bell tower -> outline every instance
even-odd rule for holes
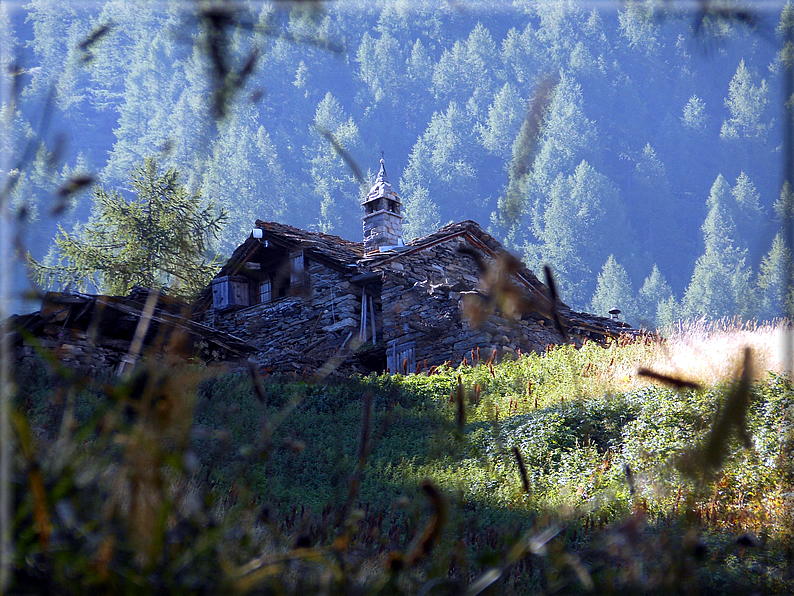
[[[380,168],[374,185],[370,190],[362,204],[365,210],[363,218],[363,224],[365,255],[404,245],[402,238],[402,220],[400,199],[387,178],[383,156],[380,161]]]

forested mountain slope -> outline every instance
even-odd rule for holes
[[[32,0],[24,7],[4,5],[1,25],[16,67],[19,96],[8,141],[16,149],[40,133],[45,141],[14,191],[16,206],[27,205],[39,239],[55,233],[52,190],[76,172],[92,172],[103,185],[126,189],[131,169],[150,156],[179,169],[190,187],[229,211],[230,219],[216,250],[229,255],[258,217],[360,240],[360,186],[347,163],[321,133],[328,131],[372,179],[382,150],[406,209],[406,236],[421,236],[452,220],[476,219],[535,268],[548,261],[558,276],[563,299],[576,308],[622,308],[631,323],[661,324],[684,316],[779,315],[784,265],[791,253],[776,235],[785,195],[781,199],[783,35],[792,21],[792,6],[767,4],[750,19],[720,18],[642,2],[582,3],[569,1],[463,2],[440,8],[436,2],[394,0],[297,4],[245,2],[218,21],[183,2],[147,3]],[[520,130],[529,104],[544,84],[550,88],[538,132],[531,140],[529,169],[518,204],[503,210],[512,157],[522,150]],[[90,217],[91,197],[86,190],[59,219],[66,230]],[[48,248],[47,242],[36,241],[32,254],[39,259]],[[213,92],[219,79],[226,87],[220,104]]]

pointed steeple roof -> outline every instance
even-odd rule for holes
[[[362,205],[381,198],[385,198],[399,203],[400,199],[388,179],[385,168],[385,161],[383,157],[380,160],[380,168],[376,177],[375,183],[368,193],[364,201],[362,201]]]

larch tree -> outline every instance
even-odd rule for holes
[[[533,247],[537,254],[534,259],[531,252],[527,254],[528,262],[536,269],[546,262],[557,272],[561,295],[563,299],[578,307],[584,307],[594,288],[592,280],[593,274],[611,253],[621,254],[621,250],[629,243],[631,236],[630,227],[626,222],[617,187],[588,163],[583,160],[570,176],[559,175],[550,188],[541,227],[537,235],[541,243]]]
[[[662,304],[662,308],[669,308],[670,299],[673,297],[672,291],[664,276],[660,271],[656,264],[654,264],[650,275],[645,279],[642,287],[640,288],[638,302],[638,318],[637,323],[648,328],[660,327],[659,309]]]
[[[259,123],[257,111],[253,105],[234,106],[225,120],[218,124],[219,134],[212,148],[212,154],[206,166],[202,187],[209,196],[227,206],[229,220],[221,239],[221,248],[230,252],[248,235],[256,220],[283,221],[287,218],[291,200],[293,210],[305,207],[297,203],[295,197],[298,193],[290,192],[291,183],[285,174],[278,154],[270,136]]]
[[[482,146],[491,153],[508,160],[511,154],[511,145],[517,134],[526,111],[526,101],[521,98],[515,86],[508,82],[496,94],[488,110],[488,114],[484,124],[479,124],[475,127],[479,135]]]
[[[691,280],[683,299],[683,309],[686,315],[694,318],[705,317],[713,319],[722,317],[749,316],[753,301],[752,290],[749,282],[751,273],[746,264],[745,251],[735,247],[736,227],[730,211],[731,190],[725,179],[720,175],[713,185],[707,204],[710,209],[702,228],[704,236],[705,253],[697,260]]]
[[[783,233],[774,238],[771,249],[763,259],[760,265],[756,283],[758,290],[759,318],[768,320],[777,317],[789,316],[794,310],[794,289],[789,285],[794,277],[794,262],[792,262],[792,251],[786,244]]]
[[[206,254],[217,237],[226,218],[225,211],[216,212],[212,203],[204,204],[199,193],[190,195],[179,181],[180,173],[172,168],[160,173],[156,160],[147,158],[142,166],[134,167],[131,176],[135,198],[128,200],[117,192],[96,185],[94,192],[92,216],[87,224],[76,226],[72,234],[61,228],[55,238],[53,247],[43,263],[28,255],[29,266],[36,282],[47,287],[69,287],[84,291],[93,285],[99,292],[117,295],[127,295],[134,285],[160,290],[185,299],[191,299],[210,282],[219,265],[217,258],[207,258]]]
[[[614,308],[621,309],[624,319],[632,323],[636,321],[637,312],[634,294],[629,277],[624,267],[615,260],[614,256],[610,255],[598,275],[596,289],[590,303],[591,312],[603,316],[609,316],[609,311]]]
[[[725,140],[732,140],[742,138],[759,139],[764,140],[770,128],[770,124],[765,120],[765,110],[768,103],[770,90],[765,80],[761,80],[760,84],[753,83],[756,76],[746,65],[743,58],[739,64],[735,73],[729,84],[728,96],[724,102],[730,113],[730,118],[723,122],[720,133],[721,138]]]
[[[339,100],[329,92],[318,104],[314,116],[314,126],[309,128],[313,132],[311,145],[303,149],[309,159],[314,198],[319,202],[319,219],[315,224],[321,232],[337,234],[349,238],[357,238],[360,234],[360,219],[351,214],[358,215],[360,211],[359,200],[360,189],[342,155],[337,150],[323,135],[331,135],[340,149],[349,152],[359,149],[361,141],[358,127],[352,117],[348,116]]]

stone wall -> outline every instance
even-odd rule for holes
[[[43,353],[52,355],[64,366],[69,369],[85,372],[96,371],[115,371],[122,359],[126,353],[116,349],[91,344],[84,333],[74,332],[66,329],[57,339],[39,338],[36,347],[27,343],[19,342],[14,348],[14,357],[17,365],[34,360]]]
[[[434,366],[450,361],[455,365],[479,349],[482,358],[489,358],[496,348],[499,358],[523,352],[541,352],[549,345],[559,343],[563,340],[551,322],[533,313],[513,320],[500,315],[497,308],[494,312],[483,311],[483,320],[476,324],[464,316],[464,304],[466,300],[478,301],[487,307],[488,296],[481,297],[483,290],[478,267],[473,258],[457,251],[466,241],[455,239],[398,259],[384,266],[384,277],[382,294],[384,327],[383,334],[386,341],[416,342],[416,361],[420,368]]]
[[[215,312],[211,310],[204,314],[204,323],[232,334],[260,349],[252,358],[266,371],[308,373],[313,372],[332,360],[349,373],[357,364],[347,357],[358,345],[361,310],[361,288],[350,281],[350,275],[307,259],[306,267],[308,285],[294,289],[294,295],[271,302],[241,309]],[[376,300],[375,308],[377,325],[381,327],[380,300]]]

